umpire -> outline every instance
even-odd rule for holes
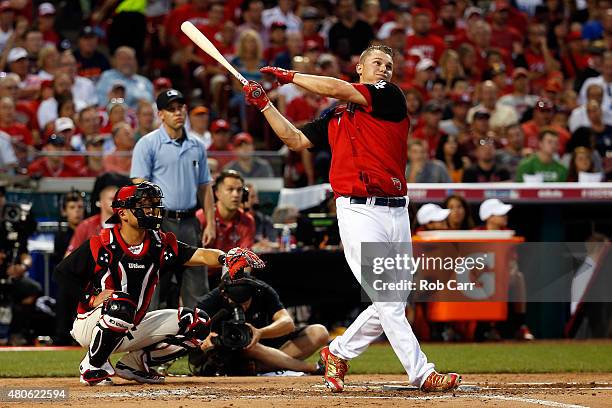
[[[165,209],[162,230],[174,233],[180,241],[197,247],[210,245],[215,240],[214,206],[210,172],[207,163],[206,147],[199,139],[190,135],[184,128],[187,112],[184,96],[178,90],[170,89],[159,94],[156,100],[159,118],[162,123],[160,127],[138,140],[134,148],[130,175],[134,183],[139,183],[145,180],[151,181],[159,186],[163,191]],[[200,267],[192,267],[184,270],[176,279],[181,283],[180,294],[184,306],[191,307],[196,303],[196,299],[208,292],[208,282],[207,273]],[[170,295],[164,292],[170,287],[172,277],[169,273],[165,282],[161,281],[151,302],[150,311],[164,307],[175,307],[176,300]],[[195,216],[199,195],[208,222],[203,234],[199,222]]]

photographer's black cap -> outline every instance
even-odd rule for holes
[[[236,303],[241,304],[251,299],[255,290],[254,286],[249,282],[244,281],[240,282],[236,282],[225,286],[224,292],[226,293],[227,297]]]
[[[252,298],[256,291],[262,285],[258,281],[249,274],[245,272],[240,273],[241,277],[237,279],[233,279],[226,273],[223,277],[219,287],[222,292],[231,300],[236,303],[240,304],[245,302]]]
[[[185,104],[185,99],[182,93],[175,89],[168,89],[157,96],[156,103],[157,107],[160,111],[165,109],[174,101],[179,101]]]

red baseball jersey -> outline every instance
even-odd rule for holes
[[[330,171],[330,182],[333,190],[337,196],[353,196],[357,197],[380,196],[405,196],[407,192],[405,173],[407,158],[407,142],[409,122],[405,98],[399,87],[391,82],[380,81],[375,84],[352,84],[367,99],[367,105],[363,106],[351,103],[339,107],[325,114],[322,118],[306,124],[301,130],[312,143],[315,149],[329,144],[332,152],[332,159]]]

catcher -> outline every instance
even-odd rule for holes
[[[59,264],[55,270],[60,280],[77,280],[84,289],[71,333],[76,342],[89,349],[80,364],[80,381],[89,385],[112,384],[110,377],[116,374],[122,378],[143,383],[162,383],[164,378],[151,368],[177,358],[198,346],[209,334],[210,319],[203,310],[186,308],[158,310],[147,313],[147,309],[160,276],[176,268],[201,265],[224,266],[231,277],[246,267],[262,268],[264,264],[252,251],[235,248],[226,253],[215,249],[195,248],[176,240],[175,234],[160,232],[163,191],[150,181],[121,188],[116,194],[112,206],[114,214],[107,222],[115,225],[88,240]],[[113,352],[127,352],[113,368],[108,359]]]

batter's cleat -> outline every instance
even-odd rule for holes
[[[160,384],[165,382],[165,377],[160,375],[153,370],[147,372],[137,369],[128,366],[118,361],[115,366],[116,375],[124,379],[136,381],[140,383],[155,384]]]
[[[424,392],[439,392],[450,391],[456,389],[460,385],[461,381],[461,376],[455,373],[441,374],[434,371],[427,378],[420,388]]]
[[[326,386],[331,389],[332,392],[342,392],[344,387],[344,377],[348,369],[348,361],[345,360],[334,355],[329,351],[329,347],[327,346],[321,350],[320,355],[324,368],[323,378]]]
[[[321,355],[320,356],[320,357],[316,364],[315,369],[312,373],[314,375],[324,375],[325,373],[325,363]]]

